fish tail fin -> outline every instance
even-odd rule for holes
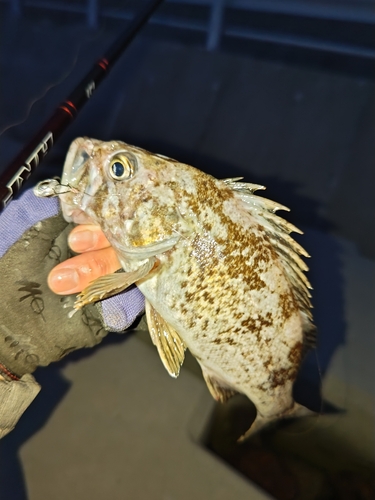
[[[284,418],[295,418],[313,416],[317,413],[300,404],[296,402],[294,402],[293,408],[281,417]]]
[[[281,419],[307,417],[316,415],[315,412],[300,404],[296,402],[294,402],[293,406],[289,409],[280,415],[269,417],[264,416],[259,413],[257,415],[251,426],[245,434],[238,439],[238,442],[241,442],[245,440],[249,437],[257,433],[264,428],[273,423]]]

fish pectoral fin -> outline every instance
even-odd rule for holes
[[[168,372],[172,377],[177,378],[179,374],[181,366],[184,360],[186,347],[183,341],[179,335],[160,315],[146,299],[146,316],[151,338],[158,351],[159,355],[164,366]]]
[[[139,280],[145,277],[153,268],[155,263],[155,259],[149,259],[147,262],[134,271],[128,272],[113,273],[101,277],[91,282],[77,297],[77,299],[74,305],[74,309],[80,309],[86,305],[120,293]]]
[[[208,374],[205,369],[201,366],[204,379],[211,394],[213,398],[217,401],[224,403],[238,392],[228,387],[223,385],[220,381],[213,376]]]

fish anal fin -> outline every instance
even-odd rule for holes
[[[213,376],[208,374],[202,366],[202,371],[204,379],[211,394],[213,398],[217,401],[224,403],[238,392],[228,387],[223,385],[220,381]]]
[[[75,309],[79,309],[86,305],[120,293],[139,280],[145,277],[153,268],[155,263],[155,259],[149,259],[147,262],[134,271],[128,272],[118,272],[102,276],[91,282],[77,297],[74,307]]]
[[[183,341],[179,335],[162,317],[149,302],[150,301],[146,300],[146,313],[147,321],[151,338],[158,351],[159,355],[164,366],[168,372],[172,377],[177,378],[179,374],[181,366],[185,358],[185,351],[186,347]]]

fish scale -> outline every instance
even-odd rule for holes
[[[315,328],[312,322],[309,283],[304,273],[308,268],[300,256],[308,256],[307,252],[291,238],[290,232],[300,230],[274,213],[278,210],[287,208],[253,193],[265,187],[243,182],[239,178],[219,180],[192,167],[119,141],[103,142],[95,139],[79,138],[71,144],[64,167],[62,182],[70,190],[59,194],[65,219],[80,222],[85,220],[99,225],[115,250],[125,272],[98,279],[82,293],[75,307],[109,296],[135,283],[146,297],[146,311],[151,337],[169,374],[177,378],[186,347],[198,360],[208,387],[215,400],[225,401],[237,392],[244,394],[256,405],[257,416],[245,437],[278,418],[310,414],[310,411],[293,400],[292,389],[306,346],[315,344]]]

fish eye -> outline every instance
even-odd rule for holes
[[[110,161],[109,173],[112,179],[119,181],[129,179],[133,176],[134,172],[134,164],[127,156],[123,155],[117,155]]]

